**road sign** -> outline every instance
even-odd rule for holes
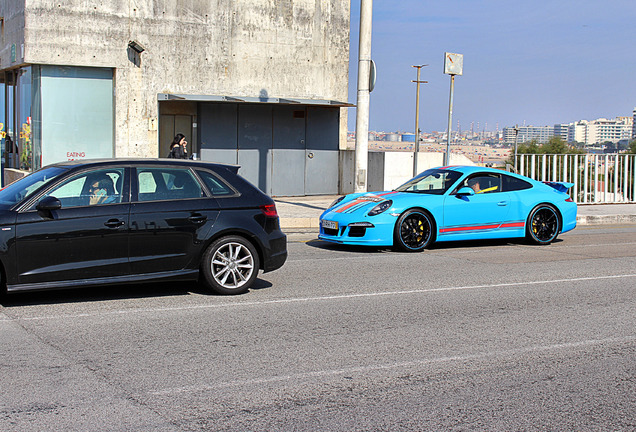
[[[451,75],[462,75],[463,69],[463,54],[449,53],[445,53],[444,68],[444,73]]]

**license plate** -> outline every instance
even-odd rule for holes
[[[322,227],[328,229],[338,229],[338,222],[334,221],[324,220],[322,220]]]

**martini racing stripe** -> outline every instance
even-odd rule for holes
[[[334,211],[340,213],[352,213],[358,210],[368,204],[376,204],[384,200],[379,197],[385,197],[389,195],[398,193],[394,191],[377,194],[372,194],[366,195],[359,197],[339,208]]]
[[[497,229],[505,229],[522,228],[525,226],[525,222],[521,221],[498,224],[500,223],[480,225],[474,225],[460,226],[441,228],[439,231],[440,234],[445,234],[461,232],[481,231]]]

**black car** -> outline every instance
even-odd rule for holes
[[[286,237],[281,230],[274,201],[236,173],[239,167],[198,161],[155,159],[108,159],[102,160],[64,162],[45,167],[0,190],[0,259],[2,282],[7,291],[38,290],[105,284],[176,280],[200,280],[215,293],[234,294],[246,292],[261,269],[266,272],[280,268],[287,258]]]

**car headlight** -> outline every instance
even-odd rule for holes
[[[369,211],[368,216],[374,216],[382,213],[387,210],[392,206],[393,202],[392,200],[387,200],[382,202],[377,205],[372,209]]]
[[[340,197],[331,203],[328,208],[331,208],[335,206],[342,201],[345,197],[346,196],[341,196],[343,197]]]

